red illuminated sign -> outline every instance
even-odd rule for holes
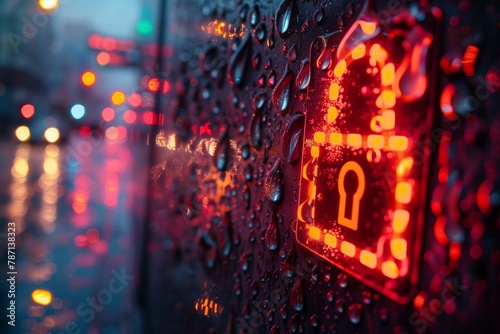
[[[425,13],[402,12],[390,29],[381,25],[366,10],[340,39],[335,49],[336,60],[331,68],[324,71],[316,69],[309,87],[303,150],[297,225],[296,229],[297,239],[300,244],[393,299],[403,303],[408,301],[417,280],[423,217],[422,216],[428,167],[428,155],[424,143],[431,136],[432,104],[432,90],[428,79],[431,73],[429,53],[436,38],[431,32],[440,14],[435,10]],[[327,49],[331,42],[320,38],[320,43]]]

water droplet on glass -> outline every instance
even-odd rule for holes
[[[223,171],[226,170],[228,162],[230,147],[229,140],[229,136],[227,132],[228,131],[225,131],[220,140],[214,153],[214,162],[216,167],[219,171]]]
[[[264,41],[266,33],[266,27],[264,23],[260,23],[255,29],[254,34],[255,39],[260,45]]]
[[[252,101],[252,106],[254,110],[262,110],[264,107],[267,101],[267,95],[264,91],[263,93],[258,93],[260,94],[256,95]]]
[[[290,320],[288,325],[289,329],[293,332],[296,332],[298,328],[299,324],[299,316],[301,316],[297,313],[298,314],[293,315]]]
[[[283,320],[285,320],[287,318],[288,314],[288,305],[286,304],[282,306],[280,310],[280,315]]]
[[[283,38],[287,37],[290,32],[291,28],[292,19],[296,19],[295,6],[295,0],[283,0],[279,5],[275,16],[276,28],[278,35]]]
[[[277,325],[273,325],[270,330],[270,334],[279,334],[280,332],[279,326]]]
[[[250,23],[253,28],[255,28],[255,27],[259,21],[259,10],[257,6],[254,6],[250,12]]]
[[[271,70],[270,74],[269,74],[267,82],[268,82],[268,86],[272,88],[275,86],[276,78],[276,74],[274,70]]]
[[[308,58],[306,58],[302,60],[300,68],[295,81],[296,87],[300,90],[304,90],[308,87],[310,80],[311,76],[310,69],[310,62]]]
[[[249,164],[248,164],[244,167],[243,174],[246,181],[251,181],[252,179],[253,169],[251,165]]]
[[[256,281],[251,284],[250,289],[252,296],[256,296],[258,293],[258,286],[259,286],[257,281]]]
[[[294,62],[297,58],[297,49],[295,43],[288,51],[287,57],[289,61]]]
[[[240,20],[244,22],[246,19],[248,13],[249,7],[246,3],[245,5],[243,5],[241,9],[239,14]]]
[[[228,69],[228,80],[230,84],[236,86],[240,87],[243,85],[246,72],[247,64],[250,52],[251,52],[251,41],[248,35],[244,40],[239,46],[231,58]]]
[[[372,293],[369,291],[363,291],[362,293],[362,297],[363,303],[367,305],[371,304],[372,300]]]
[[[261,54],[258,52],[257,52],[253,55],[252,60],[252,65],[254,69],[258,69],[260,65],[261,59]]]
[[[313,327],[317,327],[319,324],[319,319],[318,315],[315,314],[310,317],[310,322]]]
[[[313,23],[318,26],[321,25],[322,21],[324,17],[324,11],[323,7],[319,7],[313,14]]]
[[[266,179],[264,186],[264,194],[271,202],[275,203],[279,203],[281,200],[283,195],[284,181],[284,177],[283,172],[281,168],[281,163],[279,159],[274,163],[274,165],[268,173]]]
[[[248,271],[250,263],[250,259],[249,259],[251,255],[249,254],[245,254],[241,256],[239,262],[242,270],[246,272],[247,271]]]
[[[353,324],[359,324],[361,320],[362,312],[363,309],[362,304],[358,303],[354,303],[356,304],[351,304],[348,309],[348,316],[350,320]]]
[[[291,83],[293,79],[294,74],[287,68],[283,76],[278,83],[274,89],[272,93],[272,98],[273,104],[277,111],[281,115],[285,114],[290,104],[291,87]]]
[[[333,300],[334,295],[333,290],[332,292],[331,290],[327,292],[326,297],[327,301],[331,303]]]
[[[344,304],[342,299],[337,299],[335,303],[335,310],[339,313],[343,313],[344,309]]]
[[[348,283],[347,279],[347,275],[346,275],[342,273],[337,276],[337,280],[340,287],[345,288],[347,287]]]
[[[258,150],[260,150],[262,146],[262,127],[261,112],[258,108],[253,114],[250,126],[250,137],[252,145]]]
[[[246,143],[241,146],[241,157],[245,160],[246,160],[250,157],[251,149],[249,144]]]
[[[302,147],[303,135],[303,131],[305,120],[305,116],[302,114],[294,114],[286,126],[285,132],[284,132],[282,140],[282,150],[284,155],[287,162],[292,163],[298,161],[301,155]]]
[[[262,88],[263,87],[265,86],[266,80],[265,75],[263,74],[261,75],[260,75],[257,81],[258,86]]]
[[[277,218],[275,213],[273,213],[272,217],[266,232],[265,237],[265,243],[269,250],[273,251],[277,249],[278,247],[278,235]]]
[[[299,277],[292,288],[290,298],[290,303],[293,308],[298,311],[302,310],[304,305],[303,288],[303,279]]]
[[[296,250],[294,245],[292,245],[285,259],[283,267],[283,270],[288,278],[292,277],[295,271],[295,265],[294,265],[296,254]]]
[[[349,18],[353,16],[353,6],[352,4],[348,4],[346,13]]]
[[[271,27],[270,34],[269,32],[269,37],[267,41],[267,46],[270,48],[268,49],[273,49],[275,44],[274,26],[274,22],[273,20]]]
[[[341,15],[339,15],[337,19],[337,25],[338,29],[342,30],[344,27],[344,23],[343,16]]]

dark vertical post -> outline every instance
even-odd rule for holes
[[[153,184],[151,179],[148,174],[148,179],[146,205],[146,210],[143,223],[141,250],[138,268],[139,270],[138,276],[140,277],[139,284],[137,288],[137,302],[142,312],[143,329],[145,333],[153,333],[151,311],[149,302],[150,292],[149,286],[151,269],[150,266],[151,263],[148,248],[152,238],[149,225],[152,220],[152,209],[151,196]],[[166,43],[168,23],[167,6],[167,0],[159,0],[158,8],[157,35],[157,42],[156,75],[160,82],[160,86],[155,96],[155,115],[156,121],[154,122],[149,135],[150,150],[149,150],[148,173],[155,161],[155,149],[154,144],[159,128],[159,116],[162,111],[163,92],[165,83],[166,71],[164,51]]]

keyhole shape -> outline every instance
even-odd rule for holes
[[[339,208],[338,223],[353,230],[357,230],[358,228],[359,213],[360,207],[360,202],[365,190],[365,178],[364,173],[360,165],[354,161],[346,162],[341,169],[338,183],[340,199]],[[351,171],[354,172],[357,178],[357,188],[354,192],[350,189],[346,189],[346,174]],[[348,203],[350,207],[347,207]]]

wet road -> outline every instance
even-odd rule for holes
[[[111,142],[100,139],[84,139],[74,136],[65,144],[59,145],[6,143],[0,143],[0,183],[1,271],[2,283],[7,279],[7,224],[13,221],[16,231],[15,274],[15,327],[9,326],[5,317],[0,326],[0,332],[19,333],[139,333],[139,322],[133,299],[139,279],[136,272],[140,243],[140,231],[143,221],[147,180],[147,149],[146,145]],[[2,284],[1,299],[3,309],[9,305],[8,292],[9,284]]]

